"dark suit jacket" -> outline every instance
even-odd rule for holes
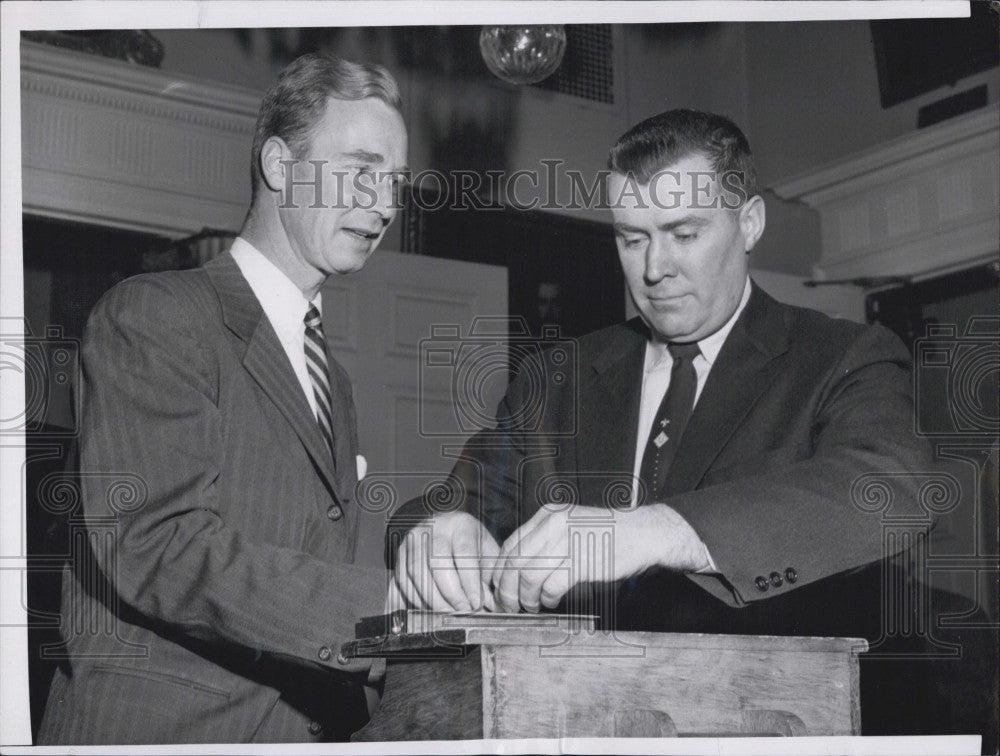
[[[39,735],[41,743],[304,741],[346,737],[345,728],[360,726],[359,683],[366,665],[337,663],[339,644],[353,638],[356,619],[382,610],[385,576],[352,565],[358,513],[352,500],[356,479],[356,424],[349,378],[331,359],[336,454],[333,461],[282,346],[235,261],[227,254],[201,269],[140,276],[116,285],[95,308],[82,339],[83,397],[80,424],[82,511],[73,519],[72,566],[64,575],[62,615],[65,656],[55,677]]]
[[[657,569],[618,585],[617,614],[604,621],[626,629],[807,634],[817,625],[804,622],[799,607],[779,611],[783,597],[810,597],[807,606],[841,593],[826,580],[886,557],[881,514],[863,506],[862,491],[882,475],[894,498],[894,516],[923,512],[918,503],[919,477],[890,475],[928,470],[929,447],[914,435],[910,359],[899,340],[887,330],[833,319],[811,310],[782,305],[754,286],[751,297],[717,357],[682,439],[668,479],[665,501],[683,516],[705,542],[721,574],[681,576]],[[648,331],[640,319],[590,334],[564,348],[570,363],[550,351],[516,376],[498,410],[498,431],[480,433],[469,442],[454,469],[454,503],[477,515],[501,542],[545,501],[571,501],[593,506],[628,506],[633,475],[643,364]],[[428,503],[408,502],[393,522],[398,533],[428,511]],[[864,613],[877,615],[878,606],[866,605]],[[755,603],[761,611],[738,610]]]

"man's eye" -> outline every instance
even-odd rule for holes
[[[644,237],[622,237],[622,241],[625,247],[629,249],[634,249],[638,248],[644,244]]]
[[[698,238],[698,234],[694,232],[690,233],[675,232],[675,239],[681,243],[685,243],[690,242]]]

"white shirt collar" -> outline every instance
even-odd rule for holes
[[[737,320],[747,304],[752,290],[751,282],[748,276],[746,280],[744,290],[739,304],[733,314],[721,328],[697,342],[701,353],[700,357],[707,361],[709,368],[713,365],[721,349]],[[657,370],[672,365],[672,359],[665,359],[667,351],[664,343],[651,339],[647,345],[645,365],[645,371]]]
[[[293,340],[303,332],[305,316],[310,304],[314,304],[322,312],[321,293],[310,303],[295,284],[269,259],[242,237],[237,237],[230,248],[230,252],[260,303],[280,340],[284,343]]]

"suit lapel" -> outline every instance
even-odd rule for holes
[[[746,307],[727,338],[713,366],[687,426],[667,480],[666,495],[672,495],[695,488],[756,401],[772,382],[780,370],[781,360],[775,359],[787,350],[787,327],[770,297],[754,285]]]
[[[603,495],[603,489],[609,481],[605,476],[625,474],[631,475],[633,471],[646,339],[645,327],[636,319],[623,325],[617,338],[588,366],[584,366],[585,374],[580,384],[578,415],[581,424],[577,449],[577,470],[584,475],[597,475],[591,480],[602,489],[600,494],[595,490],[591,494]],[[581,487],[587,487],[586,481],[581,479]]]
[[[243,366],[292,426],[330,491],[337,495],[332,457],[285,351],[252,290],[232,257],[228,253],[205,265],[205,269],[218,294],[222,310],[222,318],[227,327],[247,345],[243,357]]]

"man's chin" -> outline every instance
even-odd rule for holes
[[[338,255],[336,259],[332,261],[330,268],[330,274],[335,274],[344,275],[359,272],[365,265],[376,249],[377,243],[373,243],[366,249],[356,249],[347,254]]]
[[[652,318],[648,315],[643,317],[657,339],[666,342],[683,342],[691,340],[690,335],[694,329],[684,319],[673,317],[668,318],[654,311]]]

